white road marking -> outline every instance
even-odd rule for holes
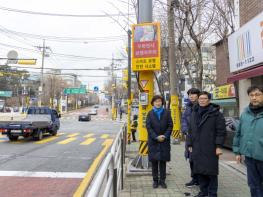
[[[0,176],[17,177],[31,177],[48,178],[84,178],[86,173],[64,172],[40,172],[22,171],[0,171]]]

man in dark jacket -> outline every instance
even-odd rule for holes
[[[210,103],[211,95],[210,93],[204,91],[200,93],[198,100],[198,105],[194,106],[190,121],[189,135],[187,139],[188,141],[189,150],[192,154],[193,165],[193,172],[198,175],[198,178],[200,186],[200,193],[195,197],[205,197],[203,196],[215,197],[217,196],[218,184],[219,162],[219,157],[222,153],[221,146],[223,145],[226,133],[225,120],[221,112],[219,112],[219,106],[214,104]]]
[[[250,102],[249,106],[245,109],[240,118],[240,122],[233,142],[233,152],[237,155],[236,158],[239,164],[241,161],[241,155],[245,155],[245,161],[247,168],[247,172],[248,184],[250,188],[251,196],[254,197],[263,197],[263,87],[259,86],[251,86],[247,92],[250,98]]]
[[[163,97],[157,95],[153,97],[151,104],[153,105],[153,109],[148,113],[146,121],[146,125],[148,134],[148,146],[149,152],[148,154],[149,160],[152,164],[153,188],[157,188],[159,184],[163,188],[168,188],[165,182],[166,176],[166,162],[170,160],[170,153],[171,149],[170,142],[170,136],[173,128],[173,124],[170,111],[163,108],[164,101]],[[160,179],[158,178],[159,173],[160,171]]]
[[[189,98],[189,102],[186,105],[186,107],[184,113],[182,114],[182,118],[181,122],[182,127],[181,132],[182,130],[183,135],[187,137],[189,129],[191,113],[192,113],[192,109],[195,104],[197,104],[198,100],[198,95],[199,97],[200,90],[195,88],[192,88],[187,91],[187,93]],[[184,185],[187,187],[191,187],[196,185],[200,185],[198,183],[197,174],[196,176],[193,172],[193,161],[192,161],[190,152],[189,152],[187,143],[184,144],[186,144],[185,153],[185,158],[190,160],[189,161],[190,165],[191,173],[192,180]]]

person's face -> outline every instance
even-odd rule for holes
[[[158,108],[162,107],[162,100],[160,99],[156,99],[158,100],[155,100],[153,104],[154,104],[154,107]]]
[[[253,91],[249,93],[250,103],[254,106],[259,106],[263,104],[263,93],[257,89],[258,90]]]
[[[209,100],[207,95],[200,95],[198,99],[198,102],[201,107],[204,107],[209,105],[210,104],[210,100]]]
[[[198,95],[196,94],[191,94],[190,92],[189,96],[189,100],[193,103],[197,101],[198,99]]]

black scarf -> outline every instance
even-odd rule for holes
[[[262,112],[263,112],[263,105],[255,106],[253,106],[250,102],[249,106],[250,110],[256,115]]]

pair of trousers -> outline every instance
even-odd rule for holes
[[[151,162],[152,164],[152,171],[153,181],[159,182],[157,181],[164,182],[165,182],[166,176],[166,161],[153,161]],[[160,175],[160,180],[159,177],[159,173]]]
[[[190,163],[190,167],[192,180],[196,183],[198,183],[198,177],[195,173],[194,175],[193,168],[193,161],[190,160],[189,163]]]
[[[250,192],[252,197],[263,197],[263,161],[256,160],[252,158],[246,157],[245,160],[245,162],[247,166],[247,176],[248,184],[250,188]]]
[[[205,196],[213,197],[217,197],[218,183],[218,176],[216,175],[205,175],[199,174],[198,176],[198,180],[200,185],[200,189],[201,193]]]
[[[133,141],[136,141],[136,138],[135,133],[136,135],[136,130],[131,130],[132,134]]]

